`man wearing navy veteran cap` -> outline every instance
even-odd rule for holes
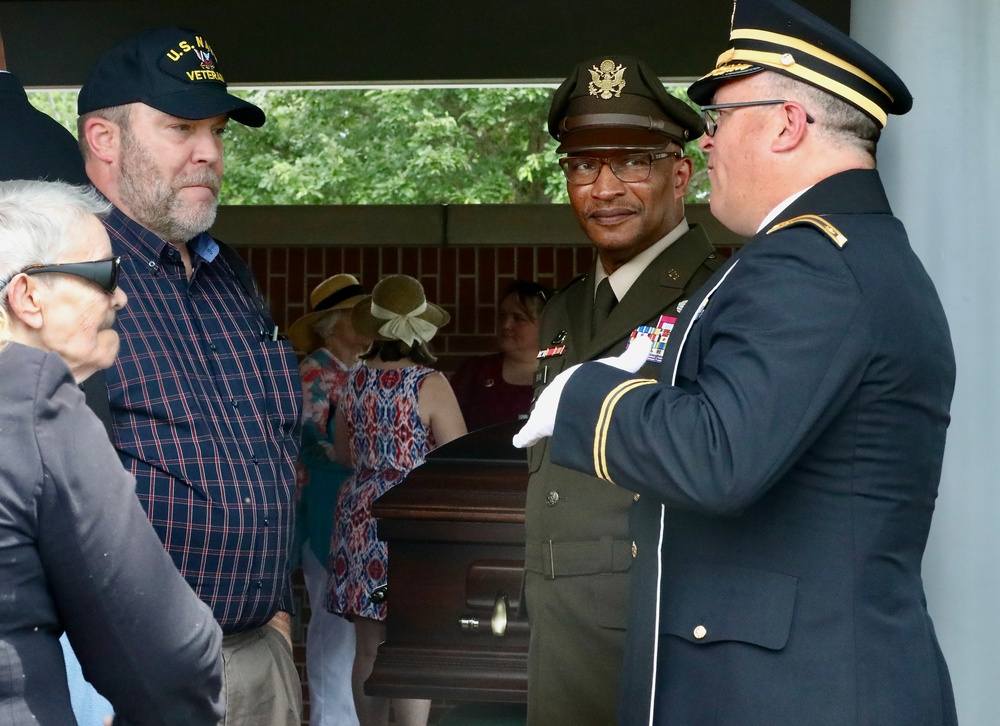
[[[202,34],[179,28],[162,28],[127,39],[101,57],[86,78],[78,99],[80,143],[90,181],[114,206],[105,221],[114,254],[122,256],[120,284],[134,304],[116,321],[122,344],[116,364],[107,371],[106,386],[91,386],[87,398],[109,402],[112,437],[123,463],[136,478],[138,496],[167,551],[192,588],[211,607],[223,631],[225,723],[255,726],[299,725],[302,691],[292,656],[290,634],[291,589],[289,568],[302,395],[296,359],[290,345],[281,338],[248,268],[234,251],[206,233],[215,218],[223,167],[223,134],[230,120],[256,127],[266,120],[260,108],[229,93],[215,48]]]
[[[957,720],[948,670],[936,639],[921,583],[921,563],[938,488],[956,370],[948,325],[935,288],[890,208],[875,165],[875,145],[888,115],[909,110],[911,96],[895,72],[850,38],[788,0],[737,0],[729,47],[714,70],[691,86],[689,95],[704,106],[712,211],[728,227],[751,238],[685,306],[656,376],[638,378],[608,365],[587,364],[551,384],[516,441],[527,443],[551,434],[552,462],[640,493],[632,523],[637,546],[619,724],[807,724],[811,726],[953,726]]]
[[[569,365],[621,352],[635,329],[646,326],[664,339],[684,302],[720,264],[703,229],[687,225],[683,204],[693,162],[683,155],[685,143],[702,134],[701,119],[688,105],[670,95],[652,71],[636,58],[607,54],[580,64],[554,94],[548,128],[558,141],[570,199],[579,224],[595,246],[596,258],[591,272],[572,282],[549,301],[540,321],[538,389]],[[531,474],[526,505],[526,604],[531,624],[528,695],[529,724],[545,725],[602,726],[614,723],[624,647],[630,571],[634,554],[628,523],[634,495],[596,478],[554,465],[543,441],[529,452]],[[652,376],[660,365],[655,355],[645,368]]]

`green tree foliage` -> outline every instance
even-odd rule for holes
[[[222,198],[226,204],[498,204],[566,203],[568,198],[555,151],[557,144],[546,132],[546,118],[553,89],[540,87],[404,88],[385,89],[271,89],[234,91],[264,109],[268,122],[259,130],[232,123],[227,129],[225,173]],[[75,92],[31,92],[31,102],[75,132]],[[701,152],[694,142],[686,149],[696,160],[695,182],[689,191],[689,201],[707,200],[707,181]],[[687,101],[682,88],[671,88],[671,92]]]
[[[265,110],[269,121],[259,130],[230,125],[226,178],[228,203],[287,204],[406,204],[549,203],[549,182],[556,164],[555,145],[544,130],[544,117],[551,91],[543,88],[399,89],[320,91],[304,90],[270,90],[249,92],[244,96]]]

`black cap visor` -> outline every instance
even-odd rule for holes
[[[719,85],[727,81],[733,80],[754,74],[765,70],[764,66],[742,63],[735,63],[718,67],[692,84],[688,89],[688,97],[700,106],[711,104],[715,93]]]
[[[655,131],[617,127],[589,127],[564,134],[557,151],[559,153],[575,153],[594,150],[617,149],[636,151],[652,151],[663,147],[672,142],[683,147],[683,143]]]
[[[261,127],[265,122],[265,114],[260,108],[217,87],[190,88],[174,93],[139,99],[143,103],[151,107],[179,118],[198,120],[225,114],[234,121],[250,127]]]

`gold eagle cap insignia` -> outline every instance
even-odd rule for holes
[[[609,59],[604,61],[598,66],[593,66],[589,71],[593,80],[587,85],[590,95],[607,100],[613,97],[619,97],[626,84],[624,80],[625,67]]]

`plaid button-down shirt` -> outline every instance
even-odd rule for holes
[[[273,339],[274,324],[261,302],[248,296],[212,237],[203,233],[189,243],[194,273],[188,281],[178,250],[115,209],[105,222],[115,255],[122,255],[121,286],[130,299],[116,319],[122,345],[115,365],[107,371],[109,398],[114,421],[113,440],[124,465],[136,477],[138,497],[182,575],[212,610],[225,632],[239,632],[264,625],[278,609],[291,611],[288,563],[294,515],[295,465],[299,442],[302,390],[295,356],[287,342]]]

